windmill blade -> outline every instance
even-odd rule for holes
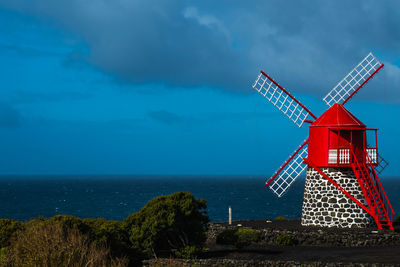
[[[378,175],[380,175],[382,172],[389,164],[380,154],[378,154],[378,158],[379,158],[378,162],[378,166],[375,167],[375,170]]]
[[[370,52],[356,67],[335,86],[323,99],[323,100],[329,107],[336,103],[342,102],[343,105],[364,85],[385,65],[381,63]]]
[[[274,105],[282,112],[300,128],[309,115],[315,119],[317,117],[311,113],[307,108],[296,99],[286,90],[277,83],[270,77],[262,71],[261,72],[252,87],[262,95],[270,102]]]
[[[270,188],[278,197],[281,197],[287,190],[301,173],[306,169],[307,165],[303,163],[303,158],[306,158],[308,155],[308,138],[302,144],[269,180],[265,185]]]

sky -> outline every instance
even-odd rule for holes
[[[220,1],[100,0],[94,1],[0,0],[0,174],[65,174],[212,175],[271,175],[307,137],[309,127],[298,128],[253,89],[252,85],[261,69],[270,75],[293,94],[315,114],[321,115],[327,107],[321,100],[350,70],[371,51],[386,66],[345,106],[369,127],[379,128],[379,150],[390,165],[382,175],[397,177],[400,173],[399,143],[400,89],[400,3],[396,1]]]

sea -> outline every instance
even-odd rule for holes
[[[17,176],[0,176],[0,218],[10,218],[25,221],[38,216],[51,217],[60,214],[67,214],[77,216],[81,218],[97,218],[101,217],[112,220],[123,220],[130,214],[138,211],[150,200],[155,197],[181,191],[189,191],[197,198],[207,199],[207,211],[211,221],[220,222],[228,220],[228,206],[232,207],[233,220],[272,219],[278,216],[283,216],[293,219],[300,218],[305,178],[298,178],[285,195],[279,198],[265,187],[265,178],[257,176],[119,176],[58,176],[54,175],[40,176]],[[381,181],[395,211],[400,216],[400,177],[383,177]]]

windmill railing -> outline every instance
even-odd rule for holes
[[[367,164],[378,164],[378,155],[377,148],[366,148],[365,155],[365,159]]]
[[[347,166],[351,166],[351,164],[355,162],[355,158],[356,156],[352,147],[347,148],[330,148],[328,151],[328,164],[331,165],[339,166],[339,165],[343,167]],[[362,154],[358,156],[358,161],[363,162],[377,166],[379,162],[378,152],[377,148],[366,148]]]
[[[333,165],[350,165],[352,162],[352,157],[351,148],[331,148],[333,149],[329,149],[328,156],[328,164]]]

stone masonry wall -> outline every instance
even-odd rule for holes
[[[276,226],[271,222],[272,226],[262,228],[257,230],[260,234],[259,245],[272,246],[276,245],[277,238],[283,234],[288,234],[294,237],[298,242],[297,246],[338,247],[369,247],[400,246],[400,233],[394,231],[384,230],[379,231],[375,228],[361,228],[353,229],[345,228],[341,229],[335,228],[305,227],[301,227],[298,229],[288,229]],[[227,229],[237,229],[237,226],[231,226],[221,223],[210,223],[207,232],[207,244],[215,244],[217,235]]]
[[[144,261],[143,264],[144,267],[158,267],[162,266],[185,267],[251,267],[263,267],[267,266],[286,267],[300,266],[309,267],[322,267],[320,266],[329,267],[383,267],[400,266],[397,264],[366,263],[333,262],[331,263],[314,261],[312,262],[284,261],[262,260],[256,260],[258,259],[251,260],[229,259],[194,259],[194,260],[176,259],[170,258],[172,259],[158,258],[160,259],[153,259]]]
[[[305,226],[340,227],[344,228],[349,227],[353,227],[362,228],[370,226],[373,221],[371,216],[344,194],[334,186],[314,169],[309,167],[307,171],[303,202],[301,224]],[[333,180],[363,204],[367,205],[366,201],[357,180],[351,168],[320,168],[323,172],[328,174]]]

